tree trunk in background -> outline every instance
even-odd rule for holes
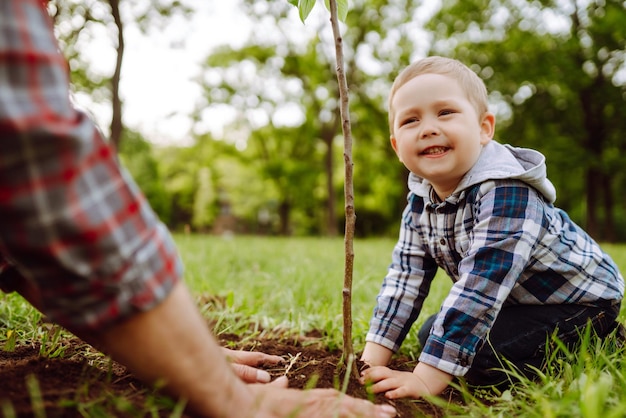
[[[603,230],[598,208],[604,206],[605,200],[610,192],[610,180],[604,181],[604,175],[602,167],[602,156],[607,137],[603,116],[603,105],[600,99],[595,101],[594,92],[601,91],[605,79],[599,74],[590,86],[581,90],[579,97],[583,111],[583,122],[586,133],[585,148],[590,156],[585,181],[587,194],[586,203],[586,222],[585,229],[593,238],[599,241],[604,240],[607,230]],[[606,208],[605,219],[612,218],[612,208]]]
[[[615,229],[615,224],[613,208],[614,208],[613,188],[611,186],[611,178],[608,174],[604,173],[602,177],[604,196],[603,202],[604,206],[604,240],[612,243],[617,241],[617,235]]]
[[[280,227],[280,234],[284,236],[288,236],[291,234],[290,227],[290,215],[291,205],[287,201],[282,201],[279,205],[278,210]]]
[[[109,0],[114,20],[118,30],[118,44],[116,49],[117,55],[115,69],[111,82],[112,98],[112,117],[110,131],[110,143],[118,150],[123,130],[122,115],[122,104],[119,93],[119,87],[121,76],[121,72],[124,50],[124,44],[123,25],[120,14],[119,7],[119,0]]]
[[[585,185],[587,190],[586,203],[586,214],[585,229],[595,240],[601,240],[600,226],[598,220],[598,212],[597,208],[599,204],[600,190],[599,174],[597,170],[593,168],[589,168],[586,173]]]

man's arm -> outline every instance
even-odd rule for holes
[[[147,382],[163,381],[166,389],[173,397],[187,399],[189,411],[198,416],[250,418],[273,417],[294,417],[307,418],[333,416],[342,417],[374,417],[387,418],[395,416],[395,410],[390,406],[374,405],[367,401],[344,396],[337,391],[320,389],[307,391],[286,389],[287,379],[268,385],[247,385],[235,375],[228,364],[223,352],[208,330],[187,289],[183,283],[179,283],[163,302],[150,311],[139,313],[122,323],[99,334],[79,335],[111,355],[114,359],[127,366],[137,377]]]
[[[163,380],[166,390],[175,397],[186,399],[191,410],[203,415],[233,417],[243,410],[251,410],[254,399],[247,386],[235,376],[228,365],[223,352],[208,331],[205,323],[195,308],[195,304],[184,284],[179,283],[163,302],[150,311],[139,313],[127,320],[99,334],[79,335],[84,338],[122,364],[126,365],[137,377],[146,382],[155,382]]]

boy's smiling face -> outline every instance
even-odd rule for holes
[[[478,159],[482,147],[492,139],[495,126],[495,116],[488,112],[480,116],[457,80],[445,75],[428,73],[419,75],[405,83],[396,91],[391,103],[394,113],[391,143],[401,162],[412,172],[430,182],[440,198],[444,199],[453,192],[463,176],[468,172]]]

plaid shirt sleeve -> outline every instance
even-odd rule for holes
[[[414,220],[424,211],[423,199],[413,199],[404,211],[401,224],[399,238],[392,254],[392,262],[379,292],[366,341],[379,344],[395,352],[401,345],[420,312],[438,268],[434,259],[429,255],[426,243],[428,238],[424,232]]]
[[[45,6],[41,0],[0,0],[0,267],[0,273],[11,272],[12,281],[19,277],[31,289],[39,307],[52,320],[74,331],[101,329],[141,311],[149,310],[165,298],[182,276],[182,264],[169,232],[158,220],[134,183],[119,166],[114,153],[91,121],[70,104],[67,65],[59,51]]]

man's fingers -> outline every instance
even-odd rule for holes
[[[331,417],[342,418],[392,418],[396,416],[396,410],[390,405],[375,405],[367,400],[354,398],[332,389],[314,389],[306,390],[286,389],[288,380],[283,376],[266,385],[252,385],[251,388],[256,394],[258,402],[258,409],[254,415],[307,418]]]
[[[287,388],[288,386],[288,378],[285,376],[281,376],[270,383],[270,385],[281,388]]]
[[[387,418],[391,418],[396,416],[396,410],[390,405],[375,405],[367,400],[354,398],[349,396],[341,395],[337,398],[337,392],[334,392],[334,401],[327,404],[327,408],[321,408],[321,410],[327,409],[323,414],[311,416],[337,416],[337,411],[340,418],[351,417],[364,417]]]
[[[268,372],[254,368],[249,366],[236,363],[232,363],[231,366],[239,378],[248,383],[266,383],[270,382],[271,378]]]
[[[223,348],[225,355],[233,362],[247,365],[252,366],[258,366],[262,364],[267,364],[271,365],[278,364],[284,362],[284,359],[282,357],[275,355],[270,355],[265,353],[259,352],[254,352],[238,350],[232,350],[227,348]]]

